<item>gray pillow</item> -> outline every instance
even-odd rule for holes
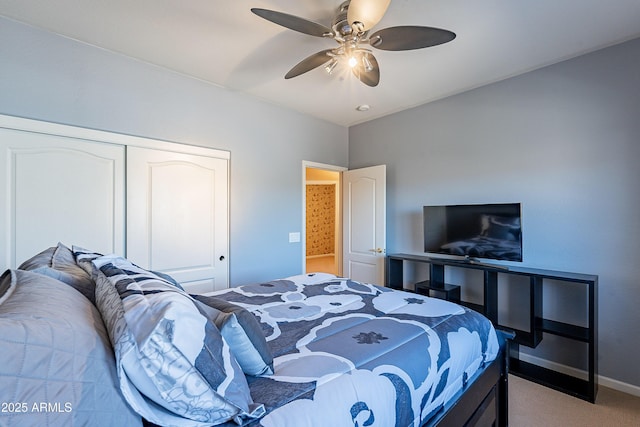
[[[10,286],[15,290],[0,306],[0,376],[2,384],[2,394],[6,401],[27,403],[26,412],[0,412],[0,425],[77,426],[142,426],[141,417],[133,411],[126,402],[119,389],[115,360],[106,330],[97,309],[85,298],[66,284],[46,276],[23,270],[8,270],[0,278],[0,289]],[[40,411],[32,406],[41,402],[51,405],[52,410]]]
[[[62,243],[58,243],[55,247],[49,248],[36,255],[23,263],[19,267],[20,270],[27,270],[39,273],[54,278],[74,288],[86,297],[95,305],[95,283],[90,274],[88,273],[76,263],[76,259],[72,251]]]
[[[13,292],[15,288],[15,281],[10,280],[11,271],[7,269],[0,278],[0,304],[7,300]]]
[[[53,246],[44,250],[25,261],[17,268],[21,270],[26,270],[30,271],[41,267],[51,267],[52,263],[53,255],[57,247]]]
[[[219,298],[202,295],[192,295],[193,298],[211,308],[215,309],[218,313],[207,310],[203,310],[213,321],[218,328],[245,374],[254,376],[261,375],[270,375],[274,373],[273,366],[273,356],[267,343],[260,324],[254,315],[242,307]]]

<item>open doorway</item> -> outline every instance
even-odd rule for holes
[[[322,272],[341,275],[342,267],[341,173],[344,168],[328,165],[304,162],[303,169],[304,231],[304,271],[308,273],[315,272]]]
[[[302,180],[303,217],[302,222],[302,269],[305,273],[318,272],[328,272],[363,282],[384,285],[385,281],[386,237],[386,165],[378,165],[351,170],[341,167],[303,161]],[[331,249],[319,252],[307,251],[307,247],[315,246],[316,242],[312,241],[315,230],[311,222],[307,227],[307,218],[314,208],[307,206],[307,184],[328,184],[335,187],[335,205],[328,201],[326,205],[333,205],[323,217],[329,224],[333,218],[333,225],[324,229],[333,230],[333,253],[328,253]],[[333,172],[337,175],[324,175],[324,172]]]

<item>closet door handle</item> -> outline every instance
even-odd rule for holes
[[[224,254],[223,256],[222,254],[219,258],[220,261],[223,261],[225,258]]]

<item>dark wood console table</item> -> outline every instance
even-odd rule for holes
[[[512,344],[509,372],[530,380],[594,403],[598,384],[597,353],[597,294],[598,276],[594,275],[518,267],[495,265],[408,254],[393,254],[387,256],[386,286],[395,289],[404,289],[404,263],[423,263],[428,265],[429,280],[415,283],[416,292],[458,302],[483,314],[492,321],[496,328],[506,329],[516,333]],[[520,360],[519,353],[519,345],[534,348],[543,340],[543,333],[555,335],[580,342],[586,343],[588,364],[587,380]],[[586,327],[543,318],[543,284],[545,280],[583,284],[585,288],[587,305]],[[498,316],[498,280],[503,275],[514,275],[528,277],[529,285],[528,330],[521,330],[500,324]],[[483,274],[484,291],[482,304],[474,304],[460,300],[460,286],[445,283],[445,268],[457,268],[481,270]]]

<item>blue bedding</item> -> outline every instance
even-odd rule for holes
[[[217,297],[244,307],[258,318],[274,360],[274,374],[247,378],[253,402],[265,404],[267,414],[262,418],[249,423],[251,427],[352,426],[418,426],[430,419],[458,392],[465,387],[467,380],[497,356],[499,349],[496,333],[490,322],[477,312],[447,301],[321,274],[299,276],[263,283],[232,288],[213,293]]]

